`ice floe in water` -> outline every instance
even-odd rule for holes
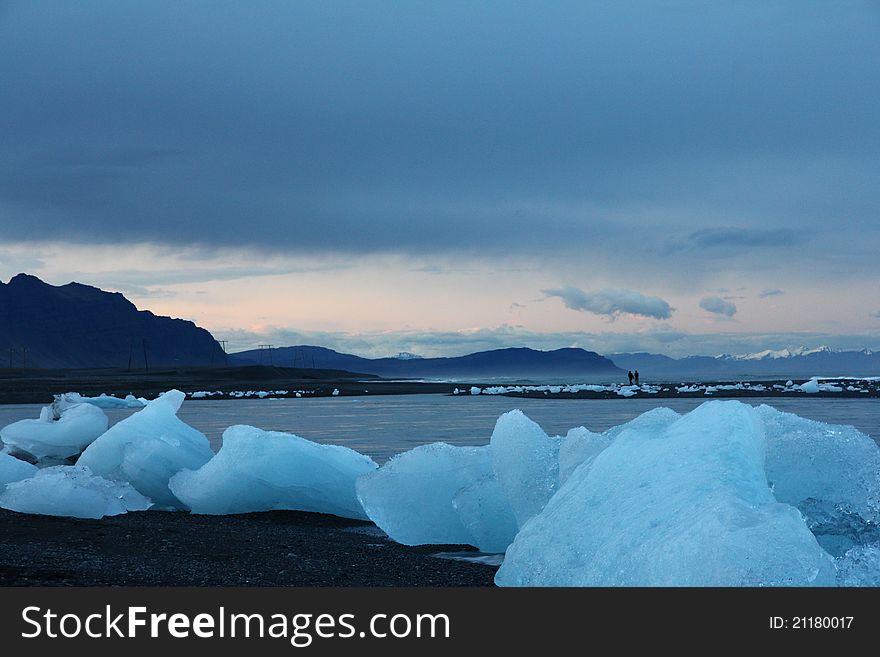
[[[96,475],[86,466],[54,466],[40,470],[33,476],[7,485],[0,495],[0,507],[24,513],[98,519],[103,517],[123,514],[129,511],[145,510],[151,507],[151,501],[139,493],[130,484],[111,481]]]
[[[23,419],[8,425],[0,430],[0,439],[8,446],[24,452],[39,460],[58,461],[77,455],[108,429],[108,418],[102,410],[90,404],[65,402],[57,399],[55,403],[42,409],[39,419]]]
[[[67,404],[78,404],[85,403],[93,405],[103,409],[112,409],[143,408],[149,401],[142,398],[137,398],[130,394],[123,398],[117,397],[103,393],[96,397],[87,397],[75,392],[69,392],[61,395],[56,395],[56,401]]]
[[[209,461],[213,455],[207,438],[200,432],[180,420],[176,414],[184,399],[184,393],[172,390],[151,401],[144,409],[117,423],[97,439],[82,453],[76,465],[88,466],[96,474],[115,481],[128,482],[137,490],[154,501],[157,506],[168,508],[188,508],[168,489],[168,482],[173,475],[184,469],[196,470]]]
[[[6,484],[7,484],[25,479],[33,476],[37,471],[37,467],[32,464],[11,456],[0,451],[0,492]]]
[[[527,586],[701,585],[724,586],[773,585],[831,585],[837,581],[834,560],[818,543],[796,508],[775,500],[764,475],[765,435],[762,420],[752,408],[738,402],[708,402],[660,431],[635,426],[622,431],[587,467],[576,469],[544,509],[523,527],[510,547],[495,580],[500,585]]]
[[[251,426],[237,425],[224,431],[222,447],[212,459],[195,471],[183,470],[172,477],[169,486],[174,495],[196,514],[225,514],[284,509],[318,512],[351,518],[367,519],[355,492],[355,482],[358,477],[376,469],[377,465],[371,458],[343,446],[319,444],[291,434],[261,430]]]

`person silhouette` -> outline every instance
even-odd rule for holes
[[[634,375],[634,379],[635,385],[639,385],[639,374],[638,370],[635,370]]]
[[[634,375],[632,371],[630,370],[628,373],[629,385],[633,385],[634,377]]]

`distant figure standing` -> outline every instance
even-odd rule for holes
[[[630,370],[628,373],[629,385],[633,385],[634,377],[634,375],[632,371]]]
[[[635,370],[634,375],[634,379],[635,385],[639,385],[639,374],[638,370]]]

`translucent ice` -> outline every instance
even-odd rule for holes
[[[134,488],[154,501],[157,505],[167,508],[187,508],[169,489],[168,480],[182,469],[196,470],[209,461],[213,455],[208,440],[203,434],[181,421],[176,414],[185,397],[181,391],[172,390],[152,401],[142,410],[119,422],[96,440],[84,451],[77,463],[89,467],[98,475],[117,481],[130,482]]]
[[[763,405],[756,410],[767,433],[766,472],[776,500],[799,507],[822,545],[836,556],[865,539],[862,535],[880,522],[880,450],[871,438],[850,426],[827,424],[810,420]]]
[[[624,424],[613,427],[601,434],[595,434],[582,427],[570,430],[560,446],[559,457],[559,474],[560,484],[564,483],[575,469],[584,463],[587,468],[600,452],[613,442],[620,434],[626,431],[637,430],[645,432],[660,432],[664,430],[681,417],[677,412],[664,407],[658,407],[644,413]]]
[[[461,523],[472,537],[467,543],[473,545],[483,552],[503,553],[513,540],[518,530],[518,526],[510,505],[496,477],[488,475],[460,489],[453,498],[453,505],[457,512]]]
[[[495,578],[499,585],[589,586],[594,585],[830,585],[837,582],[833,558],[819,546],[797,509],[774,499],[764,475],[765,436],[762,420],[750,406],[735,402],[708,402],[660,431],[634,427],[625,430],[587,467],[577,468],[544,509],[520,530]]]
[[[559,447],[559,485],[563,484],[577,467],[584,463],[592,463],[592,460],[612,442],[613,438],[606,434],[596,434],[583,427],[577,427],[569,431]]]
[[[196,471],[184,470],[172,477],[169,486],[172,492],[196,514],[224,514],[283,509],[291,509],[324,513],[350,518],[367,519],[355,493],[355,480],[361,475],[375,470],[377,466],[372,459],[346,447],[316,443],[291,434],[266,431],[253,427],[240,425],[228,428],[224,433],[222,447],[212,459]]]
[[[37,459],[64,459],[77,455],[88,445],[107,430],[108,418],[101,409],[89,404],[61,404],[56,403],[43,408],[39,419],[25,419],[13,423],[0,430],[0,439],[6,444],[28,453]]]
[[[34,475],[37,471],[36,466],[2,452],[0,452],[0,492],[6,484],[28,478]]]
[[[151,505],[150,501],[126,483],[114,482],[96,475],[86,466],[55,466],[40,470],[32,477],[8,485],[0,495],[0,507],[24,513],[97,519],[107,516],[119,515],[131,511],[148,509]]]
[[[851,548],[837,561],[838,569],[838,582],[841,586],[854,587],[880,587],[880,542],[869,545],[862,545]]]
[[[492,466],[501,488],[509,501],[519,527],[540,511],[552,496],[559,484],[559,451],[562,440],[549,437],[538,425],[517,409],[504,414],[498,419],[490,441]]]
[[[454,501],[460,492],[481,480],[494,478],[489,447],[455,447],[442,442],[420,446],[392,458],[379,469],[359,478],[357,482],[357,495],[369,517],[395,541],[408,545],[433,544],[475,544],[476,539],[473,532],[464,523]],[[459,497],[459,503],[470,523],[481,516],[478,499],[481,495],[492,494],[492,488]]]

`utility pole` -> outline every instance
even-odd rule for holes
[[[128,364],[127,371],[129,372],[131,371],[133,354],[133,338],[130,338],[130,346],[128,360]]]
[[[228,340],[216,340],[221,345],[224,356],[224,365],[228,367],[228,363],[227,346]]]
[[[143,353],[145,365],[145,370],[147,371],[149,370],[147,352],[147,346],[145,338],[142,338],[142,343]]]
[[[22,347],[23,361],[23,369],[27,369],[27,355],[28,347],[24,346],[26,347]]]

